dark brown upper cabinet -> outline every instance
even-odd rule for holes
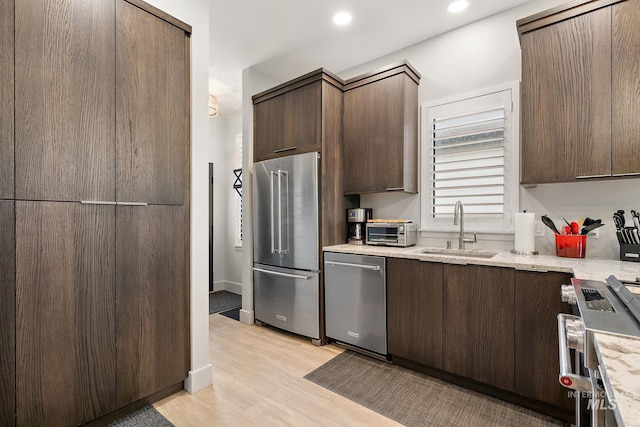
[[[327,124],[331,121],[333,116],[340,113],[342,108],[342,102],[332,106],[338,110],[327,110],[327,102],[332,102],[333,97],[327,98],[327,91],[333,92],[337,89],[341,94],[342,82],[326,70],[320,69],[253,96],[254,112],[254,161],[261,161],[273,158],[315,151],[321,152],[323,148],[323,142],[332,129],[327,129]]]
[[[1,1],[0,6],[0,64],[3,64],[0,68],[0,198],[10,199],[14,197],[14,1]],[[0,417],[0,425],[2,420]]]
[[[525,33],[521,36],[522,58],[522,170],[521,183],[528,184],[573,181],[582,176],[605,175],[610,173],[611,157],[610,143],[611,125],[611,74],[610,51],[611,43],[610,10],[604,9],[562,21],[556,24]]]
[[[637,27],[640,20],[640,1],[625,1],[612,6],[612,70],[612,154],[613,158],[612,169],[612,175],[635,175],[640,173],[640,70],[638,66],[640,60],[640,32]]]
[[[345,194],[357,194],[399,191],[414,193],[418,192],[418,87],[420,75],[408,62],[404,61],[346,81],[344,97],[344,146]]]
[[[636,64],[640,54],[637,20],[640,16],[640,4],[632,1],[613,2],[602,0],[574,2],[519,20],[517,24],[522,48],[522,100],[521,184],[565,182],[591,178],[605,178],[640,174],[640,101],[637,94],[640,89],[640,73]]]
[[[117,22],[116,33],[117,56],[116,61],[116,123],[117,201],[181,205],[185,202],[187,174],[187,147],[183,142],[188,136],[187,119],[188,114],[187,62],[185,34],[184,30],[156,17],[142,9],[124,1],[118,1],[116,9]]]
[[[115,79],[115,20],[113,0],[71,0],[51,6],[47,0],[15,0],[15,194],[17,199],[44,200],[114,200],[115,152],[115,94],[113,86]],[[3,53],[7,42],[2,36]],[[6,141],[3,128],[3,153]],[[6,69],[3,57],[3,74]]]

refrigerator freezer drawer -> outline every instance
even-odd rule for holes
[[[386,285],[385,258],[381,257],[331,253],[326,251],[324,258],[326,337],[384,355],[387,354],[386,318]]]
[[[258,264],[254,265],[254,299],[255,319],[267,324],[301,335],[315,339],[320,339],[319,314],[319,273],[266,266]]]

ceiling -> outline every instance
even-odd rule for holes
[[[339,74],[344,70],[489,16],[534,0],[469,0],[469,8],[455,16],[445,11],[450,0],[326,0],[322,1],[286,0],[211,0],[210,17],[210,52],[209,85],[210,93],[217,96],[221,116],[241,110],[242,69],[252,67],[277,80],[284,74],[292,77],[323,67]],[[336,27],[330,18],[338,11],[349,11],[353,16],[352,23],[345,27]]]

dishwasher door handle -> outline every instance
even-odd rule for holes
[[[325,264],[333,267],[338,266],[348,267],[353,268],[357,268],[374,271],[380,271],[380,265],[362,264],[348,263],[333,261],[325,261]]]

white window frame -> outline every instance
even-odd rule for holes
[[[511,105],[505,105],[505,113],[510,114],[505,125],[505,173],[504,215],[502,219],[495,219],[465,217],[465,231],[470,232],[497,234],[513,234],[513,214],[518,211],[519,202],[520,122],[519,124],[520,85],[518,81],[514,81],[442,99],[426,102],[421,105],[420,162],[420,176],[421,230],[424,238],[430,235],[447,234],[459,232],[459,226],[455,226],[452,219],[442,218],[434,218],[430,215],[431,209],[431,195],[430,190],[432,186],[429,112],[430,108],[463,101],[482,96],[507,91],[511,91]]]

